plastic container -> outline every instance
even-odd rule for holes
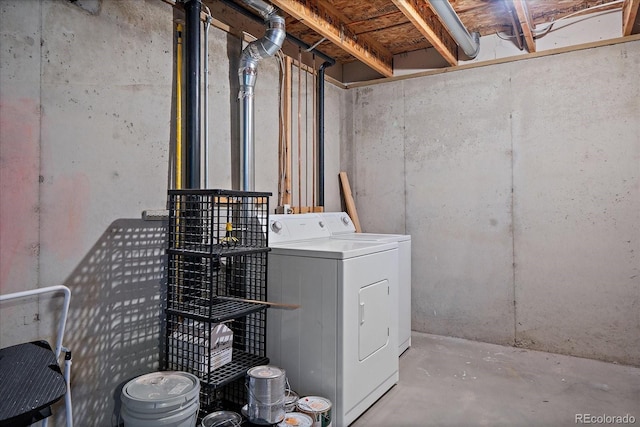
[[[122,389],[121,398],[122,402],[121,415],[125,427],[196,427],[199,406],[199,396],[200,386],[199,379],[194,375],[185,372],[170,371],[166,372],[156,372],[140,376],[128,382]]]

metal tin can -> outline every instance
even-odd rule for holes
[[[293,412],[296,410],[296,406],[299,399],[299,398],[298,394],[291,390],[286,390],[285,393],[284,399],[284,404],[285,412],[290,413],[288,412]]]
[[[264,365],[253,367],[247,371],[248,403],[247,409],[249,421],[252,423],[266,425],[276,424],[283,420],[285,415],[284,406],[284,400],[286,376],[284,370],[274,366]]]
[[[332,424],[331,413],[332,406],[331,401],[325,398],[317,396],[307,396],[298,400],[297,407],[299,411],[310,416],[313,420],[313,427],[331,427]]]

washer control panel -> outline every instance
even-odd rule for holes
[[[280,214],[270,215],[268,231],[269,233],[269,244],[276,244],[282,242],[289,242],[327,237],[332,236],[326,224],[326,220],[322,219],[317,214],[311,213],[309,214]]]
[[[318,214],[325,222],[330,231],[331,235],[346,234],[355,232],[355,227],[349,216],[346,212],[324,212]]]

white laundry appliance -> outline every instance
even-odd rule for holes
[[[270,215],[268,227],[270,252],[269,251],[267,297],[269,301],[301,305],[298,309],[270,308],[267,312],[267,354],[271,364],[284,368],[291,388],[302,396],[311,395],[324,397],[332,401],[332,427],[347,427],[399,380],[397,349],[397,319],[392,309],[397,305],[398,250],[395,242],[362,242],[331,239],[328,228],[317,214],[295,215]]]
[[[361,241],[388,242],[397,242],[399,255],[399,275],[398,308],[399,317],[398,322],[398,355],[400,355],[410,347],[411,343],[411,235],[393,234],[356,233],[354,225],[347,213],[343,212],[325,212],[317,214],[323,219],[325,224],[329,229],[333,238]]]

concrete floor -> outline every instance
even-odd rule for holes
[[[635,418],[635,424],[640,426],[640,368],[619,365],[592,360],[426,334],[414,333],[412,337],[412,347],[400,357],[400,381],[373,406],[351,425],[352,427],[450,426],[576,426],[576,414],[589,414],[593,416],[630,416]],[[603,425],[622,425],[610,422]]]

